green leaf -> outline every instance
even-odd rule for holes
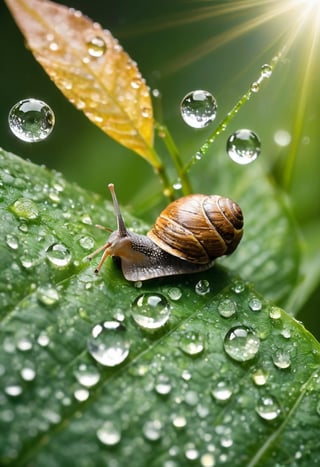
[[[1,317],[0,464],[13,466],[112,465],[158,466],[169,465],[231,465],[235,466],[316,465],[320,462],[319,434],[320,346],[302,325],[256,293],[253,286],[243,281],[221,265],[201,275],[162,279],[135,285],[126,282],[117,266],[110,259],[97,278],[93,272],[93,266],[82,260],[88,253],[103,242],[105,235],[90,224],[97,222],[113,227],[115,220],[110,203],[67,183],[62,177],[2,151],[0,155],[1,192],[0,283]],[[151,332],[138,326],[132,317],[132,304],[141,294],[160,294],[170,307],[170,319],[159,331]],[[93,358],[92,329],[109,345],[115,330],[102,329],[101,322],[121,321],[118,353],[124,362],[112,367],[99,363]],[[146,227],[125,213],[130,227],[140,231]],[[236,337],[239,330],[250,339]]]

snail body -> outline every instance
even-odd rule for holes
[[[211,268],[216,258],[233,252],[241,240],[243,232],[243,217],[242,212],[238,204],[228,198],[215,195],[194,194],[185,196],[171,203],[161,212],[154,225],[146,236],[137,234],[126,229],[119,207],[112,183],[109,187],[113,200],[118,226],[117,230],[111,233],[107,243],[91,254],[89,259],[99,252],[104,251],[96,270],[98,272],[108,256],[119,257],[121,262],[121,268],[125,278],[130,281],[141,281],[154,278],[175,275],[195,273]]]

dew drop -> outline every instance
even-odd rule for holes
[[[252,81],[250,88],[251,91],[255,93],[259,92],[260,88],[260,81],[258,80],[253,82]]]
[[[80,238],[79,242],[81,246],[84,250],[92,250],[94,246],[94,241],[92,237],[88,236],[84,236]]]
[[[86,401],[89,397],[90,393],[89,393],[88,389],[84,388],[79,388],[74,391],[74,396],[77,401],[82,402]]]
[[[272,356],[272,359],[275,366],[280,369],[286,369],[290,367],[291,366],[291,362],[290,355],[287,351],[282,349],[277,349]]]
[[[55,118],[54,114],[51,108],[43,101],[31,98],[18,101],[10,110],[8,118],[10,129],[15,136],[21,140],[27,142],[38,142],[47,138],[54,128]]]
[[[4,388],[5,393],[9,396],[13,397],[17,397],[21,395],[23,391],[23,389],[20,385],[16,384],[10,384]]]
[[[173,287],[168,290],[168,295],[170,299],[174,301],[178,301],[182,296],[182,291],[177,287]]]
[[[221,403],[228,401],[231,397],[233,393],[231,385],[228,382],[224,381],[219,381],[216,386],[212,389],[211,393],[214,399],[218,402],[223,402]]]
[[[130,83],[131,87],[134,89],[139,89],[141,87],[142,83],[141,79],[137,77],[137,78],[132,79]]]
[[[224,339],[224,349],[227,354],[233,359],[237,361],[244,362],[250,360],[254,358],[258,352],[260,344],[260,340],[253,330],[245,326],[237,326],[230,329],[226,335]]]
[[[18,249],[19,245],[18,238],[15,236],[11,234],[7,234],[6,237],[6,242],[8,247],[14,250]]]
[[[109,367],[117,366],[123,362],[128,356],[130,348],[130,344],[126,334],[126,329],[124,325],[116,321],[106,321],[102,323],[95,325],[92,331],[92,336],[89,340],[87,345],[88,347],[88,351],[95,360],[102,365]]]
[[[258,386],[262,386],[266,384],[268,378],[268,374],[264,371],[261,369],[256,369],[252,374],[252,378],[254,383]]]
[[[262,396],[259,400],[255,408],[255,409],[257,413],[262,419],[270,421],[274,420],[279,416],[281,412],[280,407],[277,401],[274,397],[270,396]]]
[[[270,78],[272,74],[272,67],[268,64],[263,64],[261,68],[261,76],[264,78]]]
[[[203,296],[209,293],[210,291],[210,285],[209,281],[205,280],[200,280],[196,283],[195,288],[195,292],[199,295]]]
[[[248,303],[249,308],[254,312],[261,311],[262,307],[262,305],[261,301],[257,298],[251,298]]]
[[[49,337],[46,333],[42,332],[38,337],[37,342],[41,347],[47,347],[49,345],[50,341]]]
[[[208,92],[204,90],[196,90],[187,94],[183,99],[181,103],[180,109],[181,115],[185,123],[191,127],[196,128],[203,128],[210,124],[215,119],[217,110],[217,103],[215,98]]]
[[[215,457],[210,453],[206,453],[202,455],[200,460],[201,462],[201,466],[204,467],[214,467],[216,463],[215,461]]]
[[[64,244],[60,243],[55,243],[53,244],[47,248],[46,252],[48,261],[54,266],[57,267],[62,268],[68,266],[71,260],[71,253],[67,247]]]
[[[186,459],[193,461],[197,460],[199,456],[199,451],[198,451],[193,443],[188,443],[185,447],[185,451],[184,451]]]
[[[245,289],[245,284],[242,282],[237,280],[232,284],[231,288],[236,295],[241,294]]]
[[[150,441],[155,441],[159,440],[161,436],[162,424],[159,419],[154,419],[156,420],[151,420],[146,422],[143,427],[143,433],[146,439]]]
[[[229,157],[235,162],[242,165],[245,165],[250,163],[257,159],[260,154],[261,148],[261,144],[259,139],[257,135],[252,131],[248,129],[239,129],[228,138],[226,147]]]
[[[34,368],[30,367],[24,367],[20,372],[22,379],[29,382],[34,380],[36,376],[36,372]]]
[[[184,428],[187,424],[187,420],[185,416],[180,414],[175,414],[172,419],[172,423],[174,427],[179,429]]]
[[[195,356],[200,354],[203,352],[204,348],[204,337],[199,332],[193,331],[188,331],[184,333],[180,339],[179,344],[179,348],[185,353],[191,356]]]
[[[49,307],[53,306],[57,304],[60,298],[59,294],[57,290],[51,286],[43,286],[38,289],[37,294],[37,298],[39,302],[40,303],[48,307]]]
[[[88,52],[91,57],[98,58],[104,55],[107,49],[106,43],[105,42],[101,37],[97,36],[95,36],[86,43]]]
[[[269,313],[269,317],[274,320],[279,320],[281,317],[281,309],[278,307],[274,306],[270,309]]]
[[[229,318],[235,314],[237,310],[237,308],[236,304],[233,300],[229,299],[224,299],[220,301],[218,305],[218,311],[221,316],[225,318]]]
[[[101,443],[107,446],[114,446],[118,444],[120,442],[121,438],[121,432],[117,425],[114,422],[110,421],[105,421],[102,426],[98,429],[96,433],[98,438]]]
[[[89,366],[85,364],[81,364],[75,371],[75,375],[78,381],[81,385],[86,387],[89,388],[94,386],[99,382],[100,378],[100,374],[96,367],[95,367],[91,365]]]
[[[20,218],[29,220],[33,220],[37,219],[39,215],[39,211],[37,206],[36,203],[31,200],[27,198],[20,198],[15,201],[11,207],[12,212],[17,216]]]
[[[33,346],[33,344],[29,337],[28,337],[24,336],[26,337],[21,337],[18,341],[16,345],[17,349],[23,352],[25,352],[31,350]]]
[[[154,293],[144,293],[135,299],[132,305],[132,316],[135,322],[141,327],[145,329],[152,330],[157,329],[163,326],[168,320],[170,316],[171,311],[170,306],[166,298],[162,294]]]
[[[172,386],[170,380],[168,376],[164,374],[159,374],[156,381],[155,385],[155,389],[158,394],[163,395],[168,395],[170,392],[172,388]]]

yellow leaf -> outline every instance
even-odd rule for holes
[[[153,112],[149,90],[136,65],[109,31],[105,30],[97,23],[93,22],[79,11],[45,0],[5,0],[12,14],[25,37],[28,45],[35,57],[65,96],[93,122],[112,138],[145,158],[155,167],[159,167],[159,160],[153,148]]]

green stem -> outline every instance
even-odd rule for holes
[[[163,194],[170,200],[168,201],[173,201],[174,199],[174,191],[169,179],[166,169],[161,160],[158,154],[154,148],[150,148],[151,154],[152,152],[152,156],[149,160],[148,158],[149,163],[151,159],[151,164],[155,172],[160,179],[161,182],[163,187]]]
[[[189,172],[192,166],[197,162],[202,159],[203,156],[206,155],[210,147],[214,142],[219,135],[225,131],[230,123],[237,114],[241,108],[245,104],[249,101],[253,94],[256,94],[260,89],[261,83],[272,74],[273,71],[283,52],[279,52],[272,60],[270,65],[264,65],[261,69],[260,74],[257,80],[251,83],[249,88],[242,96],[234,106],[227,114],[225,118],[221,121],[209,138],[204,142],[196,154],[194,154],[190,160],[183,169],[183,175]],[[266,67],[269,67],[267,72]]]
[[[188,175],[184,171],[183,162],[180,156],[180,153],[167,127],[162,124],[156,123],[156,128],[160,137],[162,138],[167,148],[176,169],[177,175],[181,183],[182,189],[183,194],[186,195],[192,193],[192,187]]]

